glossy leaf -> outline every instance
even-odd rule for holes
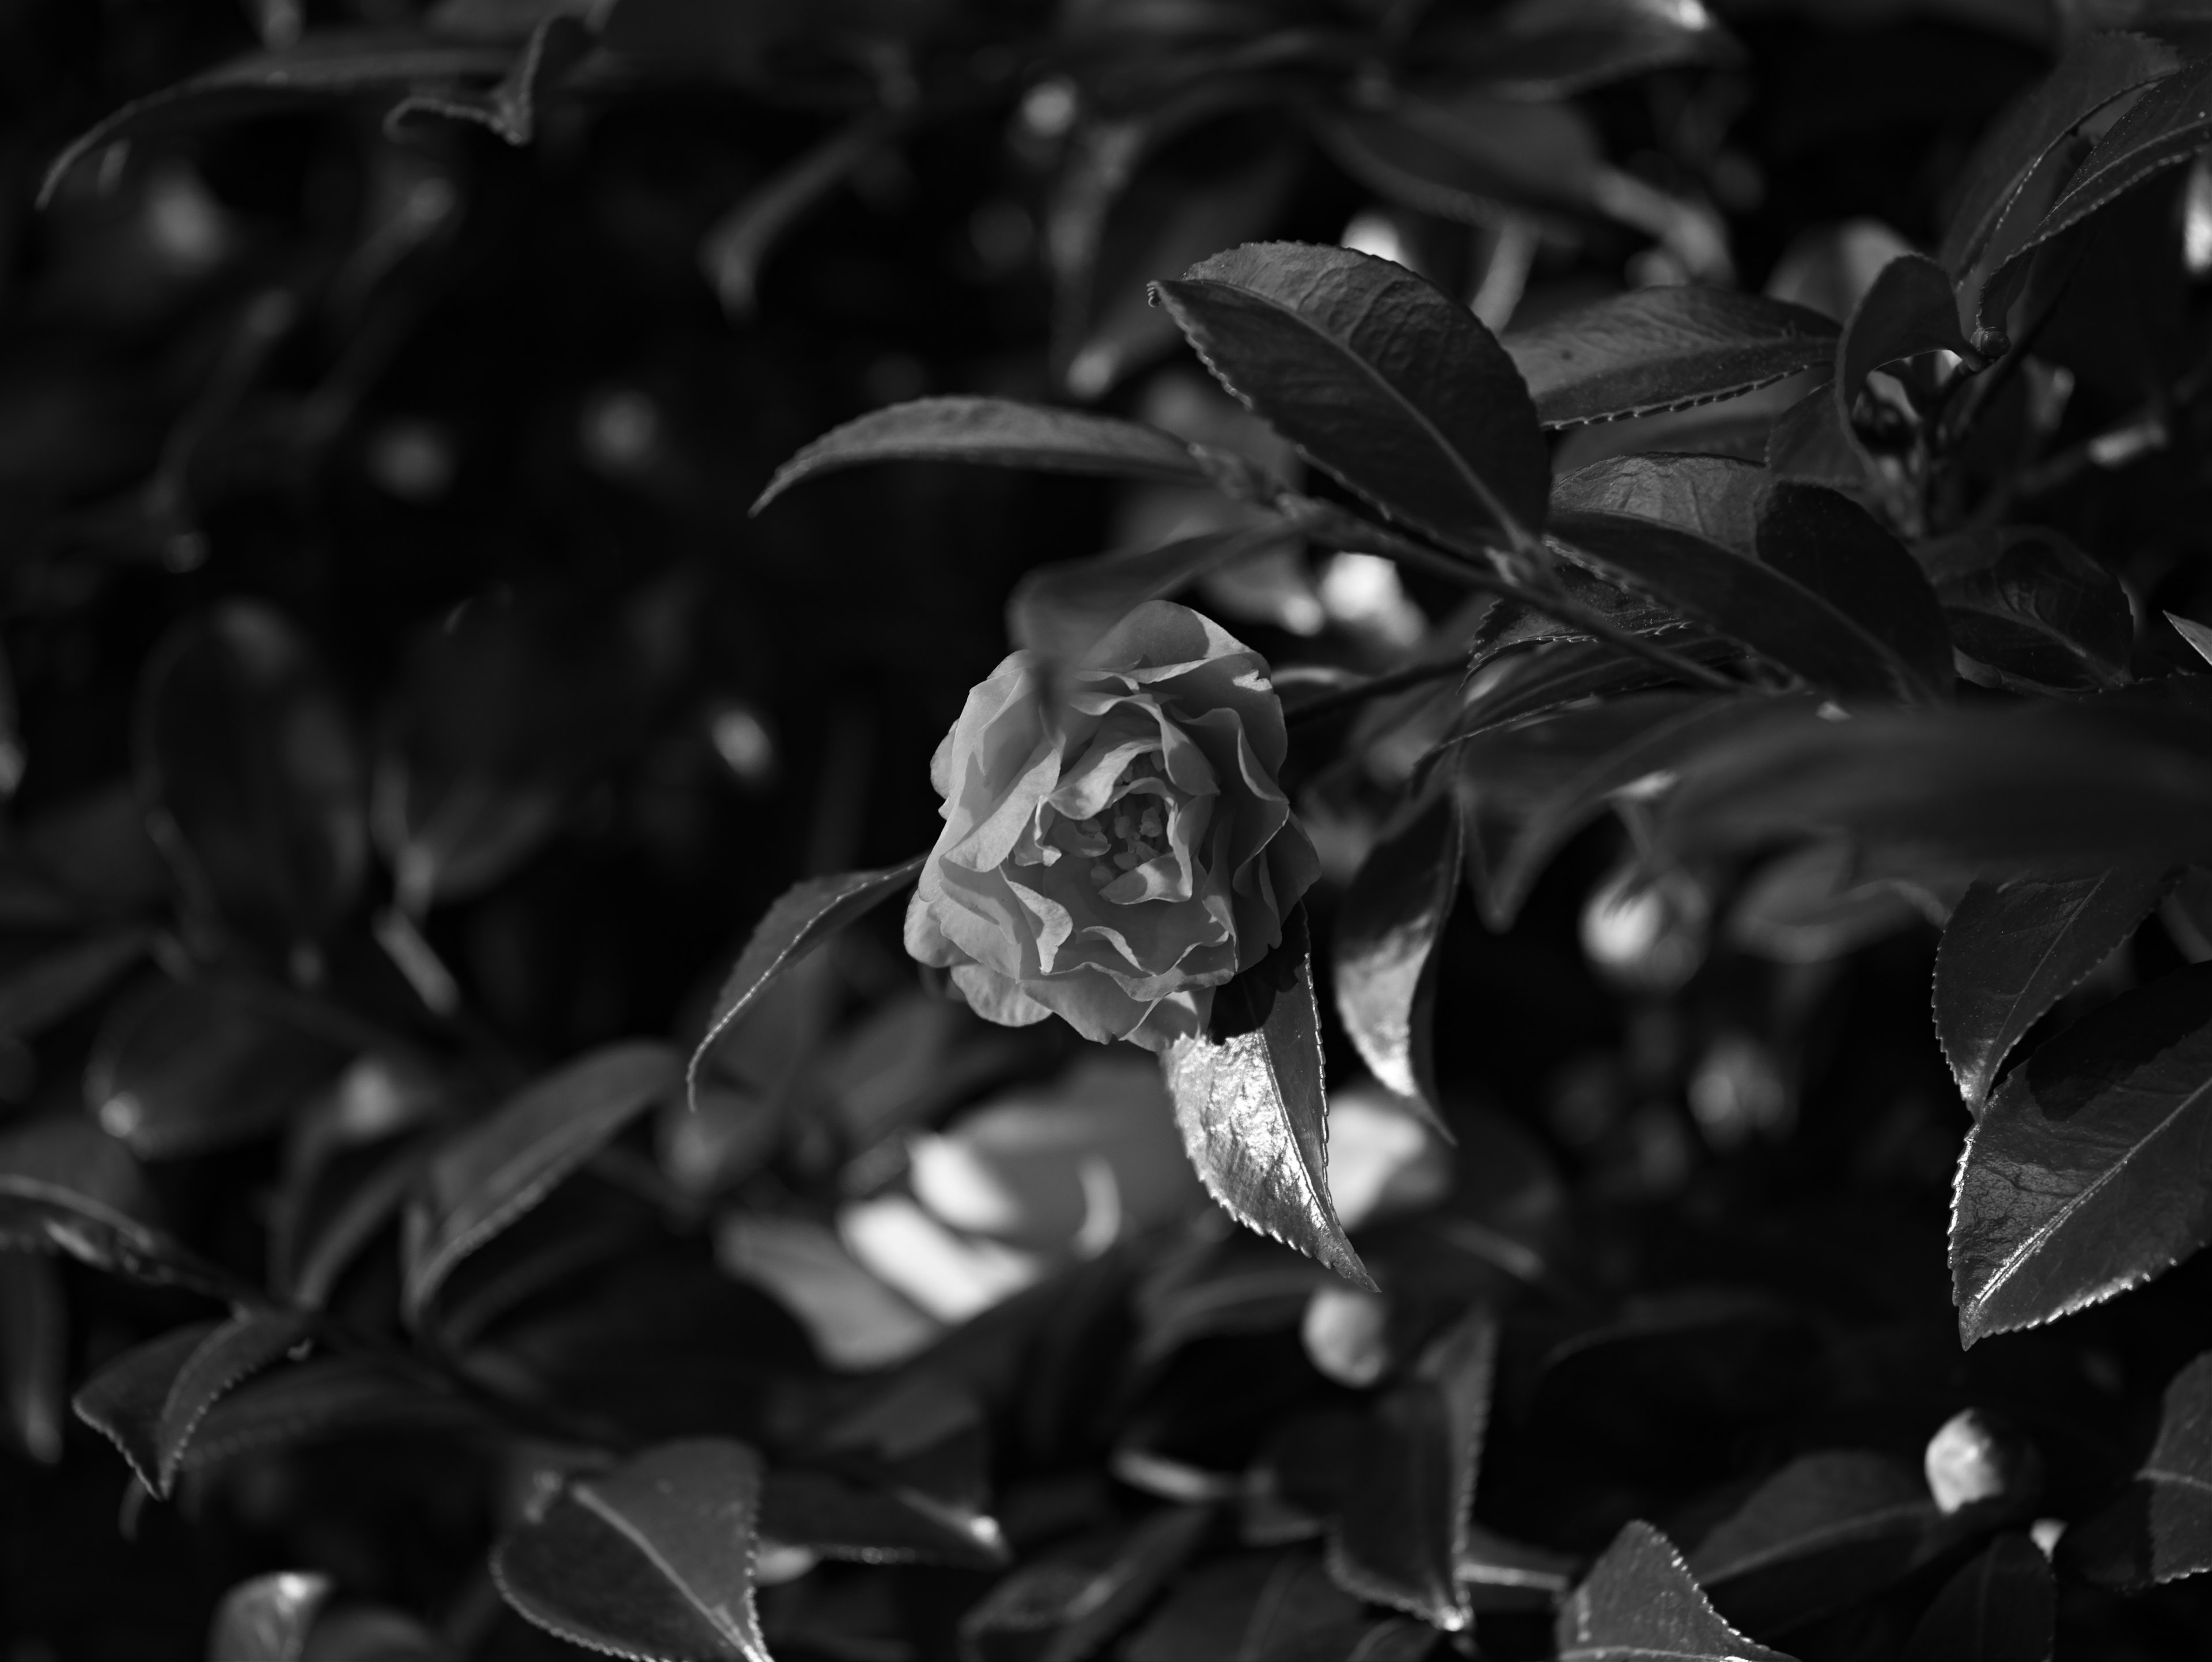
[[[1210,1508],[1164,1507],[1102,1547],[1066,1550],[1031,1560],[1002,1580],[960,1620],[962,1654],[974,1662],[997,1662],[1001,1656],[1035,1657],[1035,1662],[1085,1662],[1133,1621],[1194,1555],[1214,1520]]]
[[[1372,1285],[1336,1217],[1327,1184],[1327,1107],[1305,916],[1301,909],[1285,920],[1282,941],[1255,966],[1218,989],[1206,1033],[1181,1041],[1164,1059],[1164,1073],[1187,1151],[1210,1193],[1237,1221],[1298,1249],[1358,1284]]]
[[[458,1263],[543,1199],[635,1116],[679,1087],[681,1060],[666,1045],[632,1041],[592,1052],[528,1087],[445,1147],[430,1160],[407,1217],[405,1231],[405,1307],[411,1320],[418,1317]]]
[[[0,1034],[31,1038],[90,1002],[145,954],[153,940],[148,930],[126,928],[90,934],[37,956],[0,978]]]
[[[2022,251],[2049,241],[2165,169],[2190,162],[2212,134],[2212,61],[2201,60],[2151,87],[2099,140],[2039,222]]]
[[[2171,881],[2167,869],[2157,864],[2121,864],[2087,876],[2050,878],[2025,875],[2001,882],[1977,881],[1961,898],[1945,928],[1936,965],[1933,1001],[1937,1035],[1969,1110],[1978,1113],[2006,1057],[2039,1020],[2126,941]]]
[[[659,1446],[605,1474],[574,1482],[542,1513],[510,1530],[493,1553],[493,1574],[507,1601],[532,1622],[574,1644],[641,1662],[769,1662],[753,1604],[753,1574],[761,1479],[758,1457],[739,1442],[704,1439]]]
[[[1517,371],[1488,331],[1462,307],[1401,266],[1349,250],[1275,243],[1250,245],[1214,257],[1156,290],[1217,377],[1316,463],[1395,516],[1471,551],[1505,537],[1525,537],[1541,527],[1549,471],[1533,408]]]
[[[1428,1027],[1435,989],[1431,963],[1458,892],[1462,835],[1456,798],[1446,789],[1412,806],[1389,836],[1378,842],[1345,897],[1339,916],[1333,963],[1336,1004],[1347,1033],[1375,1077],[1392,1092],[1423,1105],[1433,1120],[1437,1110]]]
[[[2112,575],[2059,534],[2040,527],[2012,527],[1995,534],[1994,558],[1938,585],[1945,617],[1966,675],[1980,682],[2024,694],[2082,692],[2119,685],[2128,679],[2135,628],[2126,594]]]
[[[1486,88],[1507,96],[1546,100],[1566,97],[1615,81],[1675,65],[1731,61],[1739,54],[1734,42],[1704,7],[1685,7],[1667,0],[1577,0],[1563,6],[1555,0],[1519,0],[1462,37],[1447,36],[1437,43],[1439,50]]]
[[[2036,1051],[1999,1086],[1968,1141],[1954,1187],[1950,1255],[1962,1342],[2052,1320],[2161,1274],[2212,1238],[2212,967],[2195,965],[2139,989],[2092,1013]]]
[[[1774,1632],[1861,1602],[1907,1576],[1955,1543],[1961,1532],[1936,1505],[1921,1473],[1903,1462],[1870,1452],[1829,1452],[1803,1455],[1770,1478],[1710,1531],[1686,1562],[1715,1606],[1728,1620],[1753,1633]]]
[[[1187,445],[1166,433],[1116,418],[997,399],[961,396],[922,399],[871,412],[830,431],[785,462],[753,507],[756,513],[800,483],[845,468],[893,461],[956,461],[1184,484],[1203,484],[1208,477]]]
[[[2120,1496],[2061,1537],[2059,1553],[2064,1568],[2107,1586],[2136,1590],[2212,1570],[2212,1353],[2192,1360],[2166,1385],[2156,1439],[2142,1464]]]
[[[218,1604],[210,1629],[208,1653],[210,1662],[304,1662],[310,1634],[336,1586],[329,1576],[315,1572],[295,1571],[261,1574],[231,1587]]]
[[[137,1347],[106,1365],[80,1392],[75,1403],[78,1415],[114,1442],[149,1490],[167,1499],[194,1435],[211,1409],[229,1391],[301,1342],[310,1330],[307,1318],[291,1312],[247,1312],[222,1324],[190,1324]]]
[[[867,1485],[830,1472],[777,1469],[766,1476],[761,1500],[760,1528],[763,1534],[785,1545],[803,1547],[828,1557],[871,1563],[924,1562],[983,1569],[1001,1568],[1010,1562],[1007,1549],[994,1520],[908,1487]]]
[[[687,1067],[689,1089],[697,1092],[702,1062],[723,1035],[750,1009],[775,980],[826,941],[915,880],[927,856],[918,856],[897,866],[803,880],[778,898],[757,925],[716,998],[712,1018]]]
[[[258,939],[284,951],[321,936],[340,921],[356,902],[367,868],[363,765],[344,713],[325,685],[308,642],[276,612],[256,603],[234,600],[181,624],[156,648],[142,680],[137,721],[138,772],[155,837],[190,898]]]
[[[1497,1320],[1489,1311],[1478,1307],[1435,1342],[1417,1364],[1411,1380],[1380,1403],[1369,1451],[1345,1498],[1329,1541],[1328,1568],[1340,1586],[1370,1602],[1386,1604],[1449,1633],[1466,1629],[1473,1622],[1473,1608],[1461,1582],[1461,1566],[1471,1556],[1469,1518],[1489,1414],[1498,1342]]]
[[[1933,259],[1909,253],[1887,264],[1851,314],[1838,346],[1833,387],[1838,420],[1847,435],[1852,432],[1852,411],[1869,374],[1888,364],[1923,353],[1944,350],[1978,363],[1979,360],[1962,335],[1950,277]]]
[[[1904,1652],[1901,1662],[2051,1662],[2055,1640],[2057,1591],[2049,1562],[2033,1540],[2022,1533],[1999,1535],[1989,1547],[1953,1576],[1917,1624]]]
[[[1014,644],[1059,660],[1077,660],[1132,610],[1146,600],[1166,598],[1219,569],[1301,540],[1295,527],[1273,517],[1262,523],[1174,538],[1154,546],[1033,568],[1017,583],[1007,604],[1007,633]]]
[[[1548,429],[1680,410],[1747,393],[1803,370],[1833,362],[1838,331],[1832,320],[1801,307],[1731,290],[1686,284],[1634,290],[1506,334],[1501,341],[1527,382],[1540,421]]]
[[[1717,1614],[1667,1537],[1649,1524],[1638,1521],[1626,1525],[1559,1613],[1554,1631],[1559,1662],[1789,1662],[1787,1659],[1735,1631]]]

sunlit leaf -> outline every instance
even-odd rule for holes
[[[1626,1525],[1559,1613],[1554,1635],[1560,1662],[1789,1662],[1787,1659],[1736,1632],[1715,1610],[1670,1543],[1653,1525],[1639,1521]]]
[[[768,1473],[761,1496],[761,1532],[785,1545],[803,1547],[827,1556],[873,1564],[916,1562],[951,1565],[971,1569],[1002,1568],[1010,1562],[1009,1551],[994,1520],[897,1483],[868,1484],[828,1471],[779,1469]]]

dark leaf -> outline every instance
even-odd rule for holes
[[[1777,478],[1826,487],[1865,500],[1871,483],[1870,467],[1838,410],[1832,377],[1820,379],[1814,387],[1772,421],[1762,454],[1765,466]]]
[[[1428,1028],[1434,993],[1433,956],[1458,892],[1462,833],[1455,794],[1444,788],[1416,801],[1373,849],[1342,902],[1332,959],[1337,1009],[1357,1050],[1377,1080],[1394,1093],[1422,1104],[1433,1121],[1438,1109]]]
[[[1472,690],[1443,744],[1458,746],[1499,728],[1591,703],[1679,685],[1679,677],[1610,643],[1585,640],[1561,640],[1501,662]],[[1688,624],[1668,627],[1664,642],[1675,654],[1706,664],[1741,663],[1745,654],[1736,642]]]
[[[273,1000],[258,998],[245,985],[210,980],[183,983],[161,982],[110,1012],[86,1064],[84,1100],[103,1128],[144,1159],[174,1159],[265,1134],[291,1117],[346,1067],[354,1048],[289,1021]]]
[[[1173,538],[1155,546],[1035,567],[1017,583],[1007,604],[1007,633],[1014,644],[1064,661],[1078,659],[1139,604],[1173,594],[1215,571],[1302,539],[1298,530],[1285,520],[1272,517],[1261,523]]]
[[[1708,11],[1665,0],[1575,0],[1563,6],[1554,0],[1518,0],[1476,28],[1437,40],[1436,49],[1491,90],[1511,97],[1541,100],[1563,98],[1613,82],[1674,65],[1735,61],[1739,50]]]
[[[745,1445],[720,1439],[661,1445],[603,1475],[574,1482],[538,1516],[526,1519],[499,1542],[492,1571],[507,1601],[537,1626],[586,1648],[641,1662],[769,1662],[753,1606],[753,1566],[762,1477],[758,1458]]]
[[[90,1002],[146,953],[153,937],[143,928],[127,928],[88,935],[35,957],[0,980],[0,1034],[29,1038]]]
[[[36,1120],[0,1136],[0,1242],[60,1250],[95,1268],[157,1282],[170,1282],[228,1297],[237,1285],[224,1271],[203,1261],[147,1221],[153,1207],[138,1165],[123,1144],[75,1114]]]
[[[1908,253],[1887,264],[1851,314],[1838,346],[1833,393],[1838,420],[1845,435],[1852,434],[1852,411],[1869,374],[1895,362],[1927,352],[1947,350],[1978,364],[1979,360],[1962,335],[1950,277],[1933,259]]]
[[[1968,1140],[1954,1187],[1950,1255],[1962,1342],[2043,1323],[2102,1300],[2163,1272],[2203,1245],[2212,1223],[2212,969],[2198,965],[2133,991],[2096,1010],[2034,1052],[1999,1086]]]
[[[1555,1629],[1559,1662],[1789,1662],[1787,1659],[1736,1632],[1715,1611],[1671,1543],[1653,1525],[1639,1521],[1626,1525],[1559,1613]]]
[[[2062,1536],[2059,1549],[2063,1568],[2107,1586],[2136,1590],[2212,1570],[2212,1353],[2196,1358],[2177,1373],[2166,1388],[2158,1434],[2149,1454],[2127,1488],[2118,1499]]]
[[[1373,1635],[1387,1642],[1390,1662],[1407,1662],[1422,1653],[1394,1624],[1379,1633],[1356,1601],[1333,1584],[1318,1561],[1308,1554],[1246,1554],[1214,1560],[1184,1578],[1158,1613],[1134,1635],[1125,1650],[1130,1662],[1218,1662],[1225,1658],[1243,1662],[1353,1662]],[[1407,1622],[1422,1638],[1433,1638],[1432,1629]]]
[[[1686,284],[1635,290],[1507,334],[1501,341],[1528,384],[1540,421],[1548,429],[1683,409],[1744,393],[1834,360],[1838,332],[1833,321],[1801,307],[1735,291]]]
[[[1209,477],[1186,443],[1162,431],[1109,417],[990,398],[949,396],[922,399],[876,411],[847,423],[806,446],[781,466],[754,506],[756,514],[790,489],[816,477],[854,466],[891,461],[958,461],[1182,484],[1204,484]]]
[[[1519,374],[1492,335],[1467,310],[1401,266],[1345,249],[1275,243],[1249,245],[1206,261],[1156,290],[1217,376],[1316,462],[1375,502],[1383,510],[1470,551],[1534,534],[1544,517],[1549,471],[1540,430]]]
[[[2021,253],[2049,241],[2166,168],[2191,162],[2212,133],[2212,59],[2202,60],[2151,87],[2106,132],[2074,172],[2021,250]]]
[[[250,1381],[221,1398],[207,1414],[185,1448],[181,1464],[187,1474],[213,1471],[246,1454],[373,1429],[404,1427],[419,1432],[486,1429],[478,1414],[459,1398],[427,1387],[416,1375],[403,1372],[394,1364],[358,1354],[318,1356]]]
[[[1003,1568],[1010,1558],[994,1520],[907,1486],[871,1486],[829,1472],[778,1469],[768,1473],[761,1495],[760,1532],[782,1544],[804,1547],[827,1556],[870,1563],[926,1562],[980,1569]]]
[[[466,121],[486,127],[513,145],[528,144],[534,134],[538,105],[545,92],[580,63],[592,47],[592,32],[576,17],[557,13],[543,20],[531,33],[518,54],[495,85],[485,91],[445,88],[414,91],[394,106],[386,117],[387,131],[398,131],[408,117],[422,114]]]
[[[1915,1628],[1901,1662],[2050,1662],[2054,1647],[2057,1595],[2051,1567],[2040,1549],[2024,1533],[2002,1534],[1948,1581]]]
[[[1783,965],[1831,961],[1925,919],[1924,892],[1918,895],[1904,881],[1880,871],[1869,872],[1847,843],[1815,843],[1765,863],[1747,884],[1731,909],[1727,924],[1729,938],[1747,951]]]
[[[2140,34],[2097,32],[2074,40],[2055,70],[2023,95],[1987,133],[1977,150],[1948,221],[1939,257],[1943,266],[1954,276],[1962,276],[1987,244],[2008,204],[2035,167],[2081,123],[2120,96],[2172,73],[2180,60],[2172,46]]]
[[[1753,1633],[1771,1633],[1856,1604],[1899,1580],[1955,1543],[1972,1525],[1940,1511],[1922,1474],[1900,1461],[1871,1452],[1832,1452],[1803,1455],[1769,1479],[1711,1531],[1686,1562],[1692,1573],[1724,1618]]]
[[[1179,1042],[1164,1060],[1165,1077],[1188,1153],[1211,1194],[1238,1221],[1292,1245],[1359,1285],[1372,1285],[1336,1218],[1327,1184],[1327,1111],[1317,1015],[1311,984],[1309,937],[1302,908],[1285,920],[1281,942],[1261,961],[1218,990],[1206,1033]]]
[[[319,1616],[315,1623],[300,1662],[458,1662],[454,1652],[422,1623],[400,1611],[374,1606],[351,1605]]]
[[[213,1662],[305,1662],[309,1635],[335,1587],[330,1577],[317,1572],[296,1571],[262,1574],[232,1586],[219,1603],[211,1625],[207,1653]]]
[[[426,1153],[421,1144],[383,1142],[369,1148],[343,1150],[290,1182],[272,1227],[270,1247],[271,1288],[301,1306],[317,1309],[327,1301],[341,1275],[382,1227],[395,1217],[416,1182]]]
[[[16,1452],[38,1464],[55,1465],[63,1455],[64,1379],[68,1361],[67,1309],[59,1275],[46,1257],[21,1251],[0,1251],[0,1423]]]
[[[2169,870],[2159,864],[2120,864],[2088,876],[2051,878],[2024,875],[2000,882],[1978,880],[1962,896],[1946,925],[1936,964],[1933,1003],[1937,1035],[1969,1110],[1978,1114],[2005,1057],[2033,1026],[2131,934],[2171,881]]]
[[[1464,1598],[1475,1611],[1547,1610],[1555,1607],[1572,1587],[1579,1566],[1573,1557],[1500,1537],[1478,1525],[1468,1523],[1454,1571]]]
[[[71,170],[83,159],[118,141],[145,138],[222,120],[281,113],[339,95],[398,92],[422,83],[496,80],[508,72],[515,54],[512,46],[404,33],[321,30],[287,47],[246,55],[125,106],[73,141],[48,167],[40,189],[40,204],[47,204]]]
[[[749,318],[756,308],[762,268],[791,228],[881,150],[903,124],[896,114],[872,111],[845,124],[748,192],[708,229],[700,247],[699,262],[726,311],[733,318]]]
[[[1212,1509],[1193,1507],[1165,1508],[1106,1542],[1033,1560],[1002,1580],[962,1618],[959,1629],[962,1654],[969,1662],[1085,1662],[1136,1618],[1193,1555],[1212,1522]]]
[[[167,1499],[195,1434],[216,1402],[248,1376],[268,1366],[308,1336],[309,1318],[289,1312],[250,1311],[222,1324],[193,1324],[140,1346],[110,1362],[78,1394],[75,1404],[78,1415],[114,1442],[149,1490]]]
[[[757,925],[716,998],[712,1018],[688,1065],[689,1089],[697,1092],[702,1060],[784,972],[834,935],[915,880],[927,857],[919,856],[896,866],[804,880],[779,898]]]
[[[1406,1385],[1388,1395],[1378,1407],[1370,1452],[1346,1495],[1329,1543],[1328,1568],[1340,1586],[1364,1599],[1393,1606],[1449,1633],[1471,1626],[1473,1609],[1460,1581],[1461,1565],[1471,1556],[1469,1518],[1490,1409],[1498,1329],[1492,1313],[1478,1307],[1431,1345]]]
[[[405,1222],[405,1308],[410,1319],[417,1318],[457,1263],[544,1197],[636,1115],[678,1087],[682,1078],[680,1058],[665,1044],[629,1041],[593,1052],[531,1085],[446,1146],[429,1162]]]
[[[1547,218],[1589,216],[1597,210],[1604,156],[1588,119],[1571,105],[1523,102],[1468,94],[1446,102],[1402,95],[1382,109],[1336,112],[1317,118],[1317,134],[1346,171],[1372,189],[1416,210],[1470,224],[1492,226],[1528,211]]]
[[[188,895],[233,925],[282,950],[293,950],[323,935],[352,908],[367,869],[368,842],[362,815],[363,768],[345,714],[325,685],[307,642],[277,613],[256,603],[234,600],[179,626],[156,648],[142,680],[137,720],[138,771],[155,837]]]
[[[1970,661],[1961,671],[1981,683],[2025,694],[2081,692],[2116,686],[2127,680],[2135,630],[2126,594],[2111,573],[2059,534],[2041,527],[2013,527],[1994,533],[1994,558],[1938,584],[1945,616],[1959,654]]]

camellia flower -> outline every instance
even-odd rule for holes
[[[1275,780],[1287,749],[1283,717],[1264,660],[1196,612],[1158,600],[1131,612],[1047,697],[1045,667],[1032,653],[1015,652],[975,690],[932,764],[945,825],[927,861],[906,918],[906,945],[917,959],[951,969],[952,983],[978,1014],[1004,1025],[1027,1025],[1057,1014],[1091,1040],[1129,1039],[1158,1051],[1204,1027],[1216,989],[1279,944],[1283,917],[1316,879],[1318,861]]]

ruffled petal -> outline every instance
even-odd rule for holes
[[[1000,1026],[1031,1026],[1048,1019],[1054,1012],[1025,994],[1017,983],[980,965],[966,964],[953,966],[950,980],[975,1014]]]

